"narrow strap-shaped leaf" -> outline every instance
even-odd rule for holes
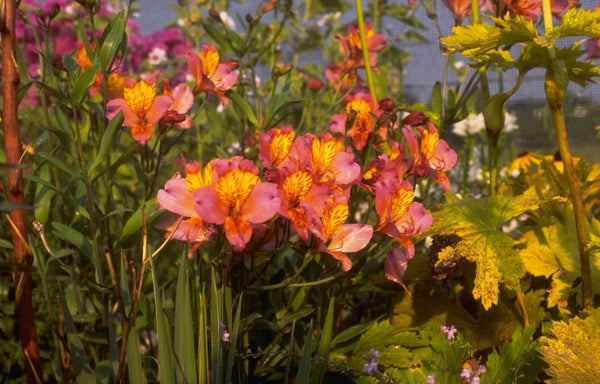
[[[311,376],[311,383],[318,384],[322,382],[323,377],[326,367],[326,363],[325,359],[328,357],[332,338],[334,314],[334,305],[335,299],[332,295],[330,299],[329,305],[322,331],[321,338],[318,345],[317,354],[323,359],[315,365],[314,373]]]
[[[299,365],[295,383],[298,384],[308,384],[310,377],[311,360],[312,352],[312,320],[306,336],[306,340]]]
[[[65,323],[73,365],[76,375],[78,384],[82,384],[95,383],[96,381],[94,376],[82,342],[79,336],[78,332],[67,305],[63,293],[61,296],[62,306]]]
[[[189,265],[189,261],[185,252],[182,255],[178,273],[175,310],[175,327],[174,332],[175,354],[181,368],[178,372],[177,376],[179,382],[186,383],[197,383],[196,366],[196,355],[194,341],[194,326],[190,287],[190,282],[188,276],[187,269]]]
[[[235,314],[230,332],[230,342],[226,368],[226,380],[231,380],[235,358],[238,336],[240,331],[241,319],[241,311],[243,300],[243,294],[241,294],[237,302],[237,306]]]
[[[128,336],[127,341],[127,345],[126,349],[128,365],[129,381],[131,383],[139,383],[144,384],[146,383],[146,379],[144,374],[139,351],[138,335],[136,327],[132,327]]]
[[[123,120],[123,116],[120,112],[116,117],[110,120],[103,134],[97,156],[89,167],[88,170],[88,174],[91,175],[92,171],[104,160],[106,155],[110,149],[115,147],[115,140],[120,127],[121,127]]]

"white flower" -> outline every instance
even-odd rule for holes
[[[453,133],[459,136],[463,137],[472,135],[476,134],[485,129],[485,123],[484,118],[482,112],[476,115],[472,113],[468,115],[468,117],[461,121],[454,124],[453,127]],[[504,132],[512,132],[518,129],[517,118],[514,114],[506,112],[505,117]]]
[[[466,66],[465,62],[461,60],[458,60],[454,62],[454,69],[458,71],[459,71],[466,67]]]
[[[476,115],[472,113],[468,115],[468,117],[461,121],[454,124],[453,127],[453,133],[459,136],[464,137],[476,134],[481,131],[485,129],[485,125],[483,116],[482,112]]]
[[[167,60],[167,56],[165,50],[159,47],[155,47],[148,55],[149,63],[154,66],[159,65]]]
[[[182,18],[178,18],[176,22],[179,27],[186,27],[187,22],[186,21],[186,20]]]
[[[221,20],[227,28],[233,31],[236,31],[236,25],[234,20],[229,15],[226,11],[222,11],[218,13]]]
[[[338,20],[341,16],[341,12],[337,11],[339,12],[333,13],[328,13],[322,16],[317,22],[318,27],[321,27],[331,20],[332,21]]]
[[[518,129],[517,119],[516,115],[507,112],[505,115],[505,121],[504,128],[505,132],[512,132]]]

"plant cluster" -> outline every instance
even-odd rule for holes
[[[365,11],[359,0],[354,5],[356,20],[344,25],[339,16],[353,7],[342,1],[263,1],[245,16],[230,17],[227,1],[179,0],[177,22],[145,37],[135,19],[135,2],[83,0],[26,1],[0,5],[3,65],[2,170],[8,182],[2,187],[0,261],[3,267],[0,302],[1,372],[8,382],[82,382],[241,383],[245,382],[468,383],[594,382],[597,370],[586,356],[597,356],[600,228],[600,163],[591,164],[570,154],[563,104],[568,97],[568,83],[593,84],[600,71],[595,63],[600,45],[600,11],[584,10],[572,1],[443,1],[456,22],[450,34],[439,25],[436,0],[393,4],[374,2]],[[506,159],[503,150],[516,123],[504,107],[532,69],[545,70],[544,91],[560,150],[553,156],[529,153]],[[411,55],[398,47],[421,40],[425,27],[414,13],[424,7],[439,32],[447,69],[433,88],[429,104],[412,103],[405,93],[402,70]],[[516,72],[516,84],[494,93],[488,74]],[[392,21],[400,32],[392,37],[381,31]],[[559,45],[560,39],[583,35],[587,40]],[[457,85],[452,88],[449,70],[454,65]]]

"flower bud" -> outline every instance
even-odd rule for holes
[[[50,10],[49,15],[49,20],[52,20],[60,13],[61,9],[59,4],[57,3],[53,3]]]
[[[277,63],[272,70],[272,77],[275,79],[288,73],[293,69],[293,65],[289,64]]]

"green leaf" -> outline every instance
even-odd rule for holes
[[[560,24],[550,30],[547,37],[556,38],[573,37],[582,36],[594,38],[600,38],[600,10],[596,9],[592,11],[587,9],[571,7],[562,15]]]
[[[365,360],[365,356],[370,356],[370,350],[374,349],[378,351],[380,355],[378,363],[382,365],[403,368],[409,367],[414,362],[414,358],[411,354],[410,349],[427,345],[427,342],[421,339],[416,332],[410,331],[403,326],[391,324],[389,320],[385,320],[373,324],[361,337],[353,349],[349,362],[350,366],[362,371]]]
[[[104,31],[99,42],[99,48],[97,52],[97,59],[103,71],[106,71],[113,60],[120,46],[126,41],[125,30],[126,19],[125,18],[125,12],[121,11],[114,17]]]
[[[160,215],[158,213],[159,205],[155,197],[149,200],[133,213],[127,221],[124,226],[121,235],[121,239],[125,238],[140,231],[142,227],[143,223],[142,216],[143,211],[148,225]]]
[[[311,360],[312,350],[312,321],[309,327],[305,338],[306,342],[305,343],[299,365],[295,383],[298,384],[308,384],[310,377]]]
[[[175,384],[175,373],[178,368],[175,362],[173,351],[174,352],[171,334],[171,325],[168,317],[164,311],[162,293],[158,285],[156,275],[156,266],[151,262],[153,282],[156,323],[156,330],[157,336],[160,341],[158,344],[158,358],[160,383]]]
[[[449,53],[461,53],[467,57],[478,62],[482,59],[486,58],[484,54],[491,50],[507,45],[519,43],[530,42],[539,36],[532,22],[521,16],[517,16],[513,18],[507,14],[504,18],[498,18],[492,17],[491,20],[495,25],[480,23],[463,26],[456,26],[452,28],[452,35],[441,38],[441,44],[446,47]]]
[[[80,232],[71,227],[70,227],[59,222],[51,222],[50,225],[54,230],[52,231],[54,235],[69,243],[73,245],[82,253],[87,256],[91,259],[93,256],[92,245],[89,239]]]
[[[494,349],[489,356],[486,364],[487,372],[481,375],[481,384],[505,383],[526,384],[535,382],[538,374],[542,371],[542,362],[537,351],[538,342],[532,342],[532,337],[536,329],[533,325],[521,330],[515,330],[511,340],[503,345],[498,349]]]
[[[72,88],[71,99],[72,106],[75,107],[79,106],[82,102],[95,80],[97,71],[99,71],[95,65],[85,71],[80,73]]]
[[[143,368],[139,351],[138,335],[136,327],[132,327],[128,336],[127,341],[126,351],[127,357],[127,363],[129,378],[129,382],[134,383],[146,383],[146,379],[143,372]]]
[[[96,157],[92,163],[88,168],[88,175],[91,176],[92,172],[101,162],[105,160],[106,155],[110,149],[115,148],[116,142],[116,138],[123,121],[123,115],[121,111],[116,117],[110,120],[102,137],[99,148],[98,153]]]
[[[311,376],[311,383],[317,384],[322,382],[326,364],[326,360],[329,354],[332,337],[334,318],[335,304],[335,298],[333,295],[330,299],[328,309],[323,326],[319,344],[317,350],[317,354],[325,360],[317,362],[315,365],[314,371]]]
[[[73,166],[68,165],[61,160],[57,157],[51,154],[41,151],[40,151],[35,154],[44,160],[48,161],[48,162],[74,178],[82,178],[77,171],[73,169]]]
[[[190,285],[190,278],[187,272],[189,261],[185,252],[184,252],[181,258],[177,282],[176,299],[175,308],[174,339],[175,355],[181,370],[177,369],[179,382],[193,383],[197,382],[196,354],[195,349],[193,313]]]
[[[96,382],[82,342],[70,312],[64,298],[64,292],[61,296],[61,300],[67,335],[68,343],[69,341],[70,355],[77,378],[77,383],[87,384]]]
[[[366,323],[357,324],[346,329],[341,332],[335,336],[331,343],[331,347],[332,349],[360,335],[368,329],[374,325],[375,319]]]
[[[434,214],[434,223],[429,233],[458,235],[461,239],[455,247],[455,253],[476,264],[477,268],[473,293],[476,298],[480,299],[484,307],[488,309],[494,304],[498,303],[499,284],[504,284],[508,289],[516,290],[519,286],[519,280],[524,271],[519,255],[515,248],[517,243],[507,234],[502,231],[502,225],[512,219],[526,212],[534,211],[539,208],[540,200],[534,187],[531,187],[522,194],[515,197],[499,195],[493,198],[459,200],[450,193],[447,194],[448,204]]]
[[[227,95],[241,111],[244,116],[248,119],[248,121],[256,127],[260,127],[260,124],[254,112],[248,102],[241,96],[237,92],[233,91],[227,93]]]

